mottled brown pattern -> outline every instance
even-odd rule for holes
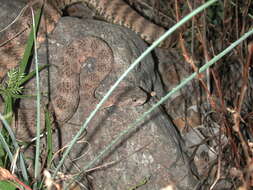
[[[110,72],[112,68],[113,62],[113,54],[111,48],[101,39],[94,37],[89,36],[72,42],[65,48],[64,56],[64,60],[63,64],[58,66],[57,74],[58,78],[57,82],[54,96],[52,99],[53,106],[56,116],[58,122],[64,122],[71,118],[75,112],[77,108],[79,103],[80,73],[82,68],[84,69],[84,73],[91,64],[95,69],[91,72],[86,72],[85,78],[81,79],[88,82],[86,83],[93,88],[86,87],[86,93],[87,97],[93,97],[93,90]],[[92,58],[94,60],[94,64],[89,63]]]
[[[154,24],[140,15],[127,4],[122,0],[48,0],[45,5],[44,12],[44,18],[41,25],[38,37],[39,43],[45,40],[44,33],[50,33],[54,28],[54,27],[61,15],[61,10],[67,6],[79,2],[83,2],[94,8],[98,14],[99,14],[109,21],[129,28],[138,34],[146,41],[149,43],[151,43],[159,37],[165,32],[165,29]],[[0,38],[0,79],[7,73],[7,69],[15,67],[21,59],[30,29],[31,23],[31,10],[27,8],[23,16],[19,18],[19,20],[7,30],[1,33]],[[41,7],[42,0],[32,1],[28,0],[30,6],[32,6],[36,9],[37,7]],[[167,48],[171,44],[169,39],[160,46]],[[17,37],[13,37],[20,33]],[[9,39],[13,39],[9,41]]]
[[[165,30],[165,29],[154,24],[148,20],[141,16],[127,4],[124,1],[120,0],[100,0],[97,2],[84,0],[89,4],[95,4],[91,6],[93,6],[97,7],[98,13],[105,17],[108,21],[124,26],[131,29],[132,30],[138,34],[146,41],[149,43],[151,43],[163,34],[164,34]],[[170,43],[169,39],[162,44],[161,43],[161,47],[169,47]]]
[[[99,38],[91,36],[87,36],[76,40],[74,40],[68,44],[63,53],[63,64],[57,64],[57,68],[55,90],[53,90],[52,99],[52,103],[56,118],[59,123],[63,123],[69,120],[73,115],[78,107],[80,98],[79,93],[81,87],[83,90],[82,96],[86,97],[87,104],[86,107],[87,110],[92,110],[98,102],[99,98],[95,97],[95,90],[105,78],[109,75],[113,68],[114,59],[112,50],[106,42]],[[143,104],[147,99],[147,94],[137,87],[121,87],[109,99],[103,106],[103,108],[109,107],[113,105],[124,106],[135,106]],[[82,71],[82,82],[83,86],[80,86],[80,74]]]
[[[109,46],[102,40],[91,36],[70,43],[66,48],[64,54],[64,60],[58,68],[59,81],[57,79],[56,90],[52,98],[53,108],[58,122],[63,123],[70,119],[75,112],[79,103],[80,73],[82,67],[86,73],[85,86],[87,89],[85,96],[91,97],[91,104],[95,104],[97,101],[94,96],[94,90],[111,70],[113,59],[113,53]],[[54,1],[48,0],[44,5],[44,9],[38,35],[38,45],[45,40],[46,35],[52,32],[61,15],[61,10],[67,6],[79,2],[83,2],[94,8],[98,14],[102,15],[106,19],[111,22],[122,25],[131,29],[142,37],[147,42],[151,43],[164,32],[164,29],[153,24],[141,16],[122,0],[102,0],[98,1],[92,0],[62,0]],[[22,16],[9,28],[1,33],[0,38],[0,80],[4,76],[9,69],[17,66],[23,55],[28,35],[30,31],[32,20],[31,12],[28,7]],[[142,104],[146,101],[147,95],[141,90],[137,88],[127,89],[128,93],[120,98],[120,105],[132,105],[134,106]],[[42,6],[42,0],[34,1],[28,0],[28,5],[36,9]],[[117,96],[113,97],[103,107],[110,107],[116,101]],[[120,95],[125,89],[118,91]]]
[[[109,21],[110,22],[124,26],[132,30],[141,36],[146,42],[151,43],[152,43],[157,39],[163,34],[165,33],[165,29],[151,22],[140,15],[126,3],[122,0],[68,0],[62,1],[64,0],[59,0],[53,2],[57,4],[56,7],[64,8],[65,6],[78,2],[84,2],[93,7],[97,12],[99,14]],[[166,48],[170,46],[170,39],[164,40],[166,41],[159,46],[162,47]]]
[[[25,47],[30,30],[30,27],[32,22],[31,17],[32,19],[31,11],[28,7],[21,17],[13,24],[6,30],[2,31],[0,34],[0,81],[9,69],[16,67],[21,60],[24,53]],[[45,4],[44,13],[41,20],[41,26],[39,29],[38,37],[37,37],[39,44],[45,40],[45,34],[51,32],[54,28],[61,15],[49,4]],[[37,3],[33,4],[35,9],[42,6],[38,1],[33,1]]]

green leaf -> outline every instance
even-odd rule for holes
[[[4,100],[5,106],[4,111],[4,115],[8,115],[7,122],[10,124],[12,120],[13,110],[13,105],[15,101],[16,97],[16,96],[22,92],[22,88],[20,85],[27,81],[30,78],[35,74],[28,75],[30,76],[26,78],[24,74],[28,64],[30,56],[32,55],[32,50],[34,42],[33,34],[34,32],[35,31],[31,30],[27,42],[24,54],[20,64],[19,67],[12,70],[8,72],[8,76],[9,78],[7,82],[6,83],[7,87],[3,87],[6,85],[0,85],[0,94],[2,94]],[[39,23],[40,21],[42,8],[36,12],[35,18],[36,32],[38,29]]]
[[[23,85],[24,83],[28,81],[33,77],[35,76],[36,72],[37,71],[33,71],[31,72],[25,76],[23,78],[19,83],[19,85]],[[50,65],[48,64],[40,66],[39,67],[39,71],[43,70],[44,69]]]
[[[14,184],[13,182],[7,181],[0,181],[0,190],[16,190],[17,188]]]
[[[45,112],[45,123],[47,131],[47,167],[50,168],[51,163],[53,159],[53,146],[52,143],[53,145],[52,137],[53,139],[52,134],[53,130],[52,129],[52,118],[49,111],[47,109]]]
[[[23,57],[20,64],[20,72],[23,73],[24,73],[27,67],[27,65],[29,61],[29,59],[32,54],[32,50],[34,43],[34,32],[32,29],[29,35],[25,50]],[[40,8],[40,10],[39,8],[37,12],[36,10],[35,19],[35,25],[36,31],[37,33],[39,26],[38,28],[40,21],[42,8]]]

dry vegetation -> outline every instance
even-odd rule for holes
[[[242,190],[250,189],[253,185],[253,120],[253,106],[252,102],[253,98],[252,77],[253,42],[249,39],[234,49],[231,54],[220,60],[213,67],[208,70],[207,75],[199,74],[198,79],[200,83],[207,95],[207,99],[211,106],[212,113],[207,118],[206,127],[213,125],[218,126],[218,132],[204,141],[216,154],[215,159],[210,160],[206,160],[207,165],[204,172],[198,176],[201,185],[207,185],[209,189],[213,189],[217,183],[223,180],[229,180],[233,185],[234,189],[240,188]],[[178,47],[187,63],[191,65],[193,71],[198,71],[200,64],[207,62],[241,36],[252,28],[253,14],[253,4],[251,0],[236,0],[232,1],[228,0],[223,0],[195,17],[177,32],[178,42]],[[155,5],[157,17],[160,23],[167,27],[171,20],[165,23],[166,18],[172,17],[174,21],[178,21],[187,14],[205,1],[195,0],[178,1],[176,0],[169,3],[161,2]],[[169,8],[171,14],[167,16],[164,12]],[[232,68],[234,64],[237,68]],[[14,177],[8,173],[8,176]],[[162,6],[166,3],[166,7]]]
[[[199,82],[206,92],[208,101],[211,106],[212,113],[206,116],[216,115],[206,125],[207,127],[213,125],[218,125],[219,132],[214,134],[211,138],[205,139],[205,143],[211,148],[216,155],[215,159],[205,161],[207,165],[199,180],[204,184],[209,184],[208,188],[213,189],[217,183],[223,180],[227,180],[231,182],[234,188],[249,189],[253,186],[253,177],[252,172],[253,166],[252,158],[253,154],[252,143],[252,124],[253,119],[252,94],[252,66],[253,42],[249,39],[234,49],[232,53],[221,60],[208,70],[207,74],[207,78],[202,74],[197,75]],[[205,11],[197,17],[193,18],[192,22],[179,33],[179,47],[186,62],[190,64],[193,70],[198,72],[199,62],[206,62],[216,55],[236,40],[252,27],[253,2],[249,1],[224,1],[218,3]],[[185,6],[189,12],[202,1],[189,1],[183,2],[175,1],[175,13],[177,22],[185,15]],[[230,69],[235,65],[235,69]]]

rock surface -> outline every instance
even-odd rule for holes
[[[139,189],[160,189],[172,183],[180,189],[189,189],[192,181],[189,179],[187,166],[178,159],[177,155],[178,147],[174,145],[180,143],[180,137],[170,120],[160,109],[153,113],[135,130],[128,135],[102,160],[95,166],[101,167],[104,164],[115,162],[113,165],[88,173],[88,178],[92,185],[92,189],[124,189],[136,187],[139,183],[144,183]],[[46,43],[39,49],[39,63],[43,65],[47,63],[57,65],[57,56],[61,57],[61,51],[69,42],[84,36],[94,36],[103,39],[109,45],[113,52],[115,64],[113,70],[107,78],[103,81],[99,87],[94,87],[95,95],[99,97],[103,96],[108,89],[116,80],[143,51],[146,47],[142,40],[137,37],[134,33],[124,28],[99,21],[89,20],[82,20],[74,18],[62,18],[58,24],[54,32],[49,36],[48,43]],[[77,169],[85,167],[89,161],[93,160],[103,148],[111,142],[120,132],[124,130],[144,112],[148,110],[155,101],[151,96],[143,106],[113,106],[100,110],[90,124],[87,130],[87,135],[82,138],[74,147],[66,164],[66,174],[75,173]],[[159,76],[156,72],[156,67],[151,56],[148,56],[130,73],[122,83],[121,86],[139,87],[145,91],[148,96],[153,91],[159,96],[163,90]],[[54,145],[56,150],[67,145],[80,128],[85,119],[94,107],[87,107],[87,97],[82,96],[83,91],[85,91],[85,87],[80,89],[80,103],[76,112],[70,120],[65,124],[59,127],[54,135]],[[35,103],[30,99],[25,99],[20,102],[20,110],[19,115],[26,112],[27,117],[32,118],[29,122],[25,119],[20,120],[15,129],[18,137],[24,139],[31,138],[34,134],[34,123]],[[48,91],[48,82],[51,89],[55,85],[54,77],[56,67],[49,67],[49,78],[54,81],[47,81],[47,70],[41,71],[41,84],[43,94],[46,95]],[[27,86],[26,93],[30,94],[34,92],[34,80],[31,80]],[[44,95],[43,103],[47,103],[48,99]],[[80,79],[82,87],[82,72]]]

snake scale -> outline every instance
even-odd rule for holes
[[[59,123],[63,123],[69,120],[75,112],[79,104],[80,73],[83,67],[86,73],[83,81],[87,81],[85,87],[87,93],[83,95],[89,99],[90,108],[98,102],[94,97],[94,90],[100,83],[110,72],[114,61],[113,58],[113,52],[106,42],[96,37],[89,36],[75,40],[67,45],[64,49],[62,65],[57,65],[57,72],[59,77],[56,80],[56,86],[55,90],[52,94],[52,102],[53,108],[56,118]],[[14,66],[16,66],[22,55],[29,30],[26,28],[21,29],[19,28],[24,26],[29,28],[29,25],[25,25],[31,20],[26,13],[21,21],[16,23],[19,29],[7,30],[1,37],[0,41],[3,45],[0,49],[0,59],[2,63],[0,65],[1,73],[5,74],[8,69]],[[47,30],[44,28],[40,29],[38,37],[39,42],[43,42],[44,38],[42,34],[46,31],[52,31],[57,21],[60,17],[57,13],[66,6],[79,1],[53,1],[53,3],[46,4],[45,11],[46,22],[48,25]],[[138,88],[128,89],[128,93],[126,97],[122,97],[121,102],[117,105],[123,105],[134,106],[142,104],[146,101],[148,95]],[[116,14],[109,8],[108,10],[104,9],[99,9],[99,13],[109,20],[111,20]],[[115,7],[114,8],[122,6],[129,10],[132,15],[136,16],[137,12],[131,10],[127,4],[117,0],[113,3]],[[102,1],[96,5],[94,1],[84,1],[91,4],[88,5],[102,7],[100,6],[111,7],[106,5],[106,1]],[[112,106],[117,98],[116,94],[110,99],[104,107]],[[131,20],[125,19],[128,21],[123,24],[119,22],[120,17],[115,16],[116,20],[113,22],[127,26],[131,26],[127,23]],[[17,30],[24,31],[22,34],[17,37],[13,38]],[[5,43],[6,37],[14,39]],[[89,67],[93,67],[93,71],[89,73]],[[150,35],[146,40],[148,41],[152,40]],[[32,5],[36,7],[38,5],[33,3]],[[142,22],[148,22],[145,18]],[[123,93],[120,89],[118,94]],[[138,27],[129,27],[133,29]],[[145,33],[143,37],[147,35]]]
[[[64,50],[62,63],[58,65],[55,89],[52,93],[52,102],[54,111],[56,118],[59,123],[64,123],[70,119],[76,111],[79,104],[80,96],[79,89],[84,89],[81,96],[85,97],[86,109],[88,112],[92,110],[98,102],[98,98],[94,97],[94,92],[99,85],[110,73],[113,69],[114,61],[113,52],[107,43],[103,40],[97,37],[89,36],[81,37],[70,42]],[[119,88],[109,99],[102,108],[113,106],[111,105],[124,106],[137,106],[143,104],[147,98],[147,94],[138,88],[125,87],[123,88]],[[80,82],[80,74],[82,71],[82,86]],[[117,102],[119,98],[120,96],[120,102]]]
[[[93,37],[89,36],[79,40],[75,40],[68,45],[65,50],[64,55],[64,59],[63,63],[58,70],[59,80],[56,86],[56,91],[54,96],[52,99],[53,107],[56,115],[57,121],[62,122],[66,121],[70,119],[77,108],[79,102],[80,74],[82,67],[89,67],[89,65],[95,66],[96,72],[86,72],[86,76],[87,80],[81,79],[89,82],[85,85],[87,89],[90,89],[89,86],[92,88],[98,84],[105,78],[112,68],[113,60],[113,54],[109,46],[104,42],[100,39]],[[91,97],[94,95],[88,90],[86,90],[87,95],[86,93],[85,97]],[[93,62],[97,63],[92,65],[92,61]]]
[[[55,26],[62,14],[62,10],[66,7],[75,3],[82,2],[95,9],[96,12],[106,20],[110,22],[124,26],[130,29],[139,35],[143,39],[147,42],[151,43],[159,37],[165,32],[165,29],[151,22],[140,15],[126,3],[122,0],[47,0],[44,7],[45,22],[43,19],[42,21],[40,29],[38,36],[38,41],[43,42],[45,37],[42,34],[49,33],[53,30]],[[27,9],[22,17],[10,27],[7,30],[0,33],[0,78],[2,78],[10,68],[12,68],[16,66],[20,60],[24,52],[24,49],[31,24],[31,16],[30,9]],[[33,1],[29,0],[28,5],[33,6],[35,9],[41,6],[42,0],[37,0]],[[170,46],[170,39],[166,39],[159,47],[166,48]]]

